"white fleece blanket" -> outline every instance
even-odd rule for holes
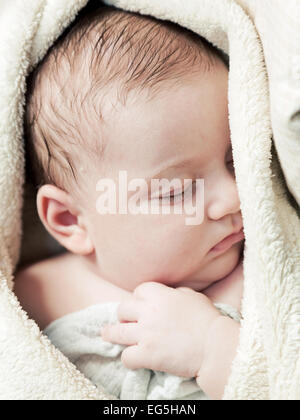
[[[299,17],[300,3],[295,1],[209,0],[109,0],[111,5],[176,22],[200,34],[230,55],[229,89],[228,93],[231,135],[238,190],[240,195],[245,236],[244,271],[245,282],[239,347],[224,394],[223,399],[300,399],[300,224],[295,205],[288,193],[278,160],[283,162],[290,190],[299,202],[299,177],[297,161],[299,149],[299,106],[295,107],[299,83],[299,45],[296,33],[291,32],[286,38],[294,42],[295,59],[284,64],[293,82],[289,90],[282,90],[283,80],[273,76],[280,73],[271,69],[281,63],[268,60],[271,91],[287,92],[284,106],[276,108],[271,117],[268,77],[261,43],[252,21],[247,14],[255,21],[257,16],[263,39],[274,39],[264,36],[264,14],[268,14],[266,3],[274,16],[279,16],[275,39],[282,28],[299,26],[291,24]],[[0,245],[0,399],[97,399],[114,398],[93,385],[48,339],[22,309],[13,291],[13,277],[19,257],[22,232],[22,219],[24,168],[22,129],[26,77],[88,0],[0,0]],[[32,247],[32,259],[37,248],[42,248],[45,243],[26,239],[25,248]],[[279,138],[278,159],[272,148],[272,133],[276,143]],[[293,132],[278,130],[289,119]],[[266,58],[271,57],[269,42],[265,42]],[[247,13],[236,2],[242,3]],[[292,157],[290,166],[287,156]],[[293,97],[293,108],[289,105]]]
[[[117,313],[118,302],[109,302],[102,304],[92,305],[82,310],[68,314],[50,323],[43,331],[57,348],[88,378],[97,386],[103,388],[110,394],[122,400],[205,400],[209,399],[197,384],[195,378],[186,378],[173,375],[163,372],[146,369],[129,370],[121,363],[121,353],[126,346],[106,342],[101,338],[100,329],[102,325],[119,323]],[[238,311],[226,304],[215,304],[223,315],[229,316],[239,322],[241,317]]]

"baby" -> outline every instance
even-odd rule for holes
[[[105,6],[94,6],[92,1],[58,40],[32,74],[28,86],[25,126],[30,165],[38,187],[37,208],[39,216],[46,229],[68,252],[23,268],[16,274],[15,291],[23,307],[55,344],[60,321],[80,319],[77,315],[94,308],[100,308],[104,317],[93,330],[96,338],[109,351],[118,348],[120,353],[109,353],[110,362],[117,354],[126,370],[141,372],[154,371],[193,380],[210,399],[222,398],[240,335],[238,317],[225,315],[215,304],[219,302],[239,311],[243,284],[242,256],[243,252],[242,218],[233,165],[229,130],[227,97],[228,69],[222,53],[196,34],[175,24]],[[111,179],[117,183],[120,170],[127,171],[128,179],[173,179],[188,180],[204,179],[205,191],[203,223],[188,226],[184,223],[186,214],[99,214],[96,205],[99,195],[96,186],[100,178]],[[166,193],[158,189],[145,197],[148,203],[155,199],[161,209],[169,199],[172,206],[184,200],[186,190]],[[103,308],[114,302],[115,322],[105,316]],[[72,341],[72,333],[79,333],[74,321],[74,329],[65,334],[60,331],[60,339]],[[67,344],[60,349],[68,356]],[[74,350],[74,361],[78,360],[78,350]],[[93,377],[78,365],[87,376]]]

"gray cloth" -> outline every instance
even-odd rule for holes
[[[76,312],[68,314],[54,321],[45,328],[43,332],[58,349],[88,378],[96,385],[122,400],[162,400],[175,399],[186,400],[193,399],[202,400],[209,399],[199,387],[194,378],[184,378],[162,372],[145,369],[129,370],[121,363],[121,353],[126,346],[105,342],[100,335],[100,329],[102,325],[118,323],[117,312],[118,302],[110,302],[103,304],[97,304]],[[226,305],[215,305],[222,313],[240,321],[240,315],[236,310]]]

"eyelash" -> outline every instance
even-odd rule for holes
[[[164,198],[165,200],[169,200],[170,198],[170,203],[173,204],[176,197],[180,197],[181,200],[184,196],[187,190],[189,190],[192,186],[193,190],[192,195],[194,195],[195,191],[194,186],[196,185],[196,181],[193,181],[191,185],[185,190],[184,190],[178,194],[174,195],[164,196],[159,196],[159,201],[162,202],[163,202]],[[230,170],[230,171],[234,172],[234,163],[232,154],[232,150],[231,148],[230,159],[230,160],[226,162],[227,165],[231,167]]]
[[[175,204],[176,197],[178,197],[178,201],[180,197],[180,201],[181,201],[187,191],[191,188],[193,189],[192,194],[193,196],[195,192],[195,188],[196,182],[195,179],[190,185],[189,187],[179,193],[175,195],[163,196],[159,196],[159,201],[162,202],[167,199],[168,203],[170,198],[170,204]]]

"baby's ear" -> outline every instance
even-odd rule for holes
[[[94,246],[90,239],[87,229],[83,222],[83,218],[70,195],[56,186],[47,184],[40,187],[37,196],[37,208],[39,216],[46,229],[57,241],[71,252],[76,254],[85,255],[91,254],[94,250]]]

